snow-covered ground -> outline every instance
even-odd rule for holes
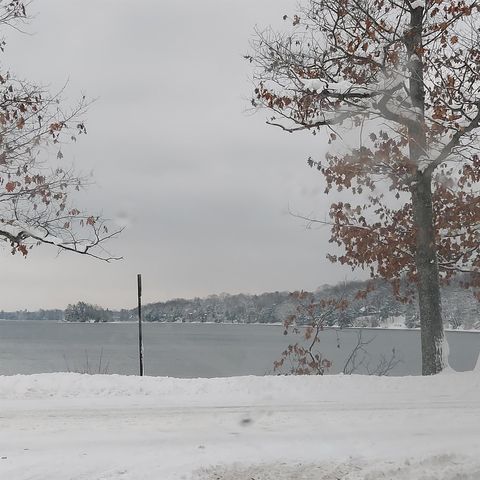
[[[179,479],[214,480],[324,480],[328,479],[357,480],[479,480],[480,473],[480,371],[465,373],[450,373],[427,378],[415,377],[387,378],[360,376],[291,377],[237,377],[217,379],[186,379],[116,376],[92,376],[66,373],[0,377],[0,480],[162,480]]]

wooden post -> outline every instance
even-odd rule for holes
[[[142,283],[141,274],[138,274],[137,277],[138,304],[138,323],[139,331],[138,329],[139,337],[139,370],[140,376],[144,376],[144,352],[142,332],[142,318],[141,305],[142,287]]]

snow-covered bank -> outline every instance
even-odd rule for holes
[[[446,374],[428,378],[416,377],[387,378],[356,376],[298,377],[243,377],[212,379],[190,379],[64,374],[0,377],[0,478],[9,480],[46,479],[53,480],[226,479],[320,479],[341,478],[345,480],[408,479],[478,480],[480,476],[480,375],[476,373]]]

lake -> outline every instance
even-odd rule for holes
[[[289,343],[294,343],[298,337],[292,334],[283,336],[283,327],[278,325],[246,325],[146,323],[144,327],[145,374],[155,376],[169,376],[186,378],[273,374],[273,363]],[[112,323],[94,324],[62,323],[43,321],[0,321],[0,374],[4,375],[55,372],[59,371],[106,372],[112,374],[136,374],[138,370],[138,326],[134,323]],[[389,358],[393,348],[401,362],[391,371],[390,375],[417,375],[421,373],[420,336],[417,330],[361,329],[362,341],[372,341],[366,347],[363,364],[371,369],[377,365],[383,355]],[[342,372],[346,359],[356,344],[359,329],[328,329],[321,333],[320,352],[333,363],[330,373]],[[480,332],[449,331],[447,335],[450,347],[450,363],[455,370],[464,371],[473,369],[480,350]]]

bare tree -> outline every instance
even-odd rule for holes
[[[88,178],[80,176],[73,169],[63,165],[62,143],[68,141],[75,142],[78,136],[87,133],[82,118],[88,105],[84,96],[71,110],[62,107],[61,92],[53,95],[43,88],[17,78],[10,72],[0,67],[0,239],[9,243],[12,253],[19,252],[25,256],[34,245],[45,244],[54,246],[62,250],[69,251],[109,261],[116,258],[103,248],[104,242],[118,234],[120,230],[109,231],[106,220],[97,215],[82,211],[73,205],[71,199],[73,194],[89,184]],[[20,28],[27,18],[25,3],[19,0],[0,1],[0,27]],[[3,39],[0,45],[2,52],[6,44]],[[52,161],[52,151],[56,161]]]
[[[359,373],[363,370],[369,375],[384,376],[388,375],[402,360],[397,355],[396,350],[394,347],[389,357],[381,353],[379,361],[375,362],[374,366],[371,365],[371,356],[368,347],[375,339],[375,336],[365,341],[363,338],[363,331],[358,329],[356,342],[345,362],[342,372],[348,375],[355,373]],[[340,341],[337,337],[337,341],[340,342]]]
[[[480,5],[475,1],[451,0],[307,0],[297,15],[284,18],[289,26],[282,32],[258,30],[252,46],[253,53],[247,57],[254,67],[255,93],[251,103],[267,108],[271,113],[267,122],[288,132],[327,130],[328,142],[337,146],[324,160],[309,159],[309,164],[320,171],[326,182],[326,194],[333,189],[348,192],[348,200],[331,204],[329,217],[324,223],[331,226],[331,241],[343,247],[345,254],[328,256],[332,261],[369,270],[372,277],[383,277],[390,281],[398,296],[405,298],[410,292],[400,292],[403,277],[416,286],[420,314],[423,375],[439,373],[447,364],[440,296],[440,282],[447,281],[458,271],[471,273],[470,285],[480,287],[480,203],[478,193],[480,162],[478,139],[480,120]]]

